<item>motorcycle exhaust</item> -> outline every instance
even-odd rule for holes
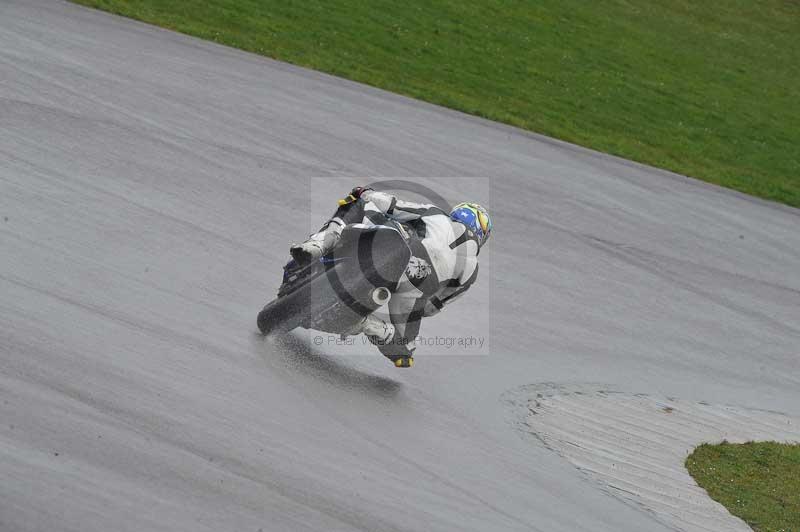
[[[385,287],[378,287],[373,290],[371,294],[372,301],[377,305],[381,306],[385,304],[389,301],[391,297],[391,293],[389,289]]]

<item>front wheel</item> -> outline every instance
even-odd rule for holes
[[[268,303],[259,313],[257,317],[257,325],[262,334],[267,335],[273,333],[288,332],[300,325],[306,317],[310,315],[309,308],[310,298],[308,297],[307,286],[296,291],[283,296]]]

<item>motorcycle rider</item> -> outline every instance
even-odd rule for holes
[[[437,206],[404,201],[391,194],[364,187],[355,187],[347,197],[339,201],[339,207],[333,217],[303,243],[291,245],[290,254],[299,265],[304,266],[326,254],[336,245],[345,226],[351,224],[386,225],[392,221],[399,223],[398,229],[406,234],[412,256],[401,279],[388,304],[390,323],[370,313],[353,329],[344,333],[350,335],[364,333],[377,348],[398,367],[412,367],[415,347],[414,339],[418,336],[422,317],[433,316],[466,292],[478,277],[478,253],[491,234],[492,222],[486,209],[475,203],[459,203],[448,213]]]

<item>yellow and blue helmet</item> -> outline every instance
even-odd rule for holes
[[[450,213],[450,217],[454,220],[464,224],[477,236],[480,248],[488,239],[492,229],[492,222],[487,210],[479,204],[466,202],[455,206]]]

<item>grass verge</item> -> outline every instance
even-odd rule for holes
[[[595,2],[580,0],[408,0],[404,2],[372,0],[74,0],[87,5],[471,113],[698,178],[761,197],[800,207],[800,22],[800,3],[794,0],[721,0],[712,3],[689,0],[606,0]]]
[[[734,444],[725,442],[716,445],[702,444],[686,459],[686,467],[697,483],[707,491],[711,498],[721,503],[734,515],[744,520],[756,531],[800,531],[800,445],[769,442]]]

